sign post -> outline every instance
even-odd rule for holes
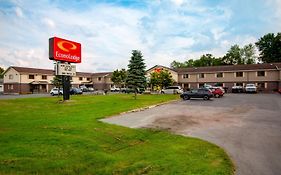
[[[70,80],[70,76],[76,76],[76,66],[74,65],[69,64],[72,63],[81,63],[81,44],[73,41],[71,41],[56,37],[54,37],[49,39],[49,59],[57,61],[55,68],[55,75],[61,75],[62,77],[63,91],[63,100],[69,100],[70,98],[70,86],[71,88]]]

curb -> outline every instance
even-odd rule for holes
[[[172,100],[170,101],[161,103],[145,107],[141,108],[134,109],[129,111],[119,113],[119,115],[130,113],[138,112],[153,108],[163,105],[171,103],[178,101],[180,100]]]

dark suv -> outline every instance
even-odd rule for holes
[[[180,97],[184,100],[189,100],[191,98],[203,98],[204,100],[208,100],[214,96],[211,90],[210,90],[206,88],[201,88],[197,89],[194,89],[190,91],[187,91],[180,95]]]

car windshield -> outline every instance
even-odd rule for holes
[[[254,84],[247,84],[247,87],[254,87]]]

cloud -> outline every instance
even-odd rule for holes
[[[56,26],[54,21],[48,18],[45,18],[44,17],[43,22],[47,27],[51,28],[55,28],[55,26]]]
[[[141,50],[148,67],[159,64],[168,66],[174,59],[183,60],[187,58],[199,58],[202,54],[211,53],[216,56],[221,56],[228,50],[230,46],[236,44],[243,45],[255,42],[260,37],[267,32],[280,29],[280,11],[277,7],[281,2],[277,0],[270,0],[265,7],[260,1],[254,4],[248,3],[241,0],[219,1],[193,0],[145,1],[138,3],[131,1],[127,3],[102,1],[98,2],[87,1],[81,2],[75,1],[67,4],[62,1],[50,1],[44,0],[31,2],[23,1],[10,1],[11,6],[4,7],[0,6],[0,65],[7,67],[11,65],[47,68],[53,68],[53,63],[48,58],[48,38],[56,36],[82,43],[82,63],[77,65],[78,71],[85,71],[92,72],[113,70],[127,67],[133,49]],[[267,13],[273,9],[274,13]]]
[[[22,9],[19,7],[15,7],[15,10],[16,16],[21,18],[24,17]]]

